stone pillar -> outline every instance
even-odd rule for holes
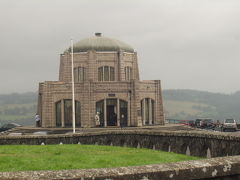
[[[107,108],[106,99],[104,99],[104,127],[107,127]]]
[[[145,107],[145,97],[143,100],[143,107],[142,105],[143,111],[143,115],[142,113],[143,121],[143,125],[145,125],[146,120]]]
[[[120,102],[118,98],[117,101],[117,126],[120,126]]]
[[[125,70],[124,72],[125,68],[125,64],[124,57],[123,53],[125,53],[121,50],[120,49],[118,56],[118,63],[119,61],[118,66],[119,64],[118,73],[118,81],[125,81]]]
[[[151,98],[148,99],[149,103],[149,125],[152,125],[152,102]]]
[[[62,98],[61,103],[61,126],[64,127],[64,101]]]
[[[88,53],[88,58],[89,56],[88,61],[88,68],[87,66],[88,70],[88,80],[94,81],[94,79],[97,80],[96,76],[97,78],[95,71],[96,71],[95,67],[96,69],[96,51],[94,50],[90,50]]]

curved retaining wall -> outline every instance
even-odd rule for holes
[[[200,131],[192,132],[187,131],[169,132],[163,132],[141,131],[133,131],[128,130],[124,131],[110,131],[93,133],[89,133],[62,135],[34,136],[29,136],[25,135],[21,136],[0,136],[0,145],[13,144],[25,144],[38,145],[42,143],[47,144],[58,144],[61,142],[64,144],[76,144],[80,142],[82,144],[89,144],[110,145],[119,146],[140,147],[173,152],[185,154],[186,153],[190,155],[204,157],[218,157],[234,155],[240,155],[240,136],[232,136],[228,134],[218,133],[198,132]]]
[[[9,172],[0,173],[1,180],[4,179],[18,179],[35,180],[39,179],[42,180],[51,179],[86,180],[169,180],[167,179],[176,180],[205,179],[208,180],[227,180],[232,179],[236,180],[240,179],[240,156],[235,156],[233,157],[213,158],[205,160],[197,161],[189,161],[174,163],[164,164],[150,165],[131,167],[110,168],[73,170],[51,171],[40,171],[18,172]]]
[[[240,179],[240,156],[233,156],[232,155],[240,155],[240,136],[233,136],[226,134],[213,132],[211,133],[207,132],[191,131],[164,132],[142,131],[122,130],[120,131],[111,131],[92,133],[86,133],[70,135],[27,136],[0,136],[0,145],[13,144],[26,144],[39,145],[43,143],[46,144],[57,144],[61,143],[66,144],[75,144],[79,143],[84,144],[112,145],[117,146],[126,146],[139,148],[141,147],[174,152],[203,157],[220,157],[229,155],[233,157],[215,158],[197,161],[191,161],[168,164],[150,165],[134,167],[103,169],[80,170],[58,171],[43,171],[12,173],[1,173],[2,177],[8,178],[21,177],[28,180],[31,175],[33,180],[38,173],[42,174],[43,179],[50,179],[54,177],[58,179],[112,179],[173,179],[227,179]]]

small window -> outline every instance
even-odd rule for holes
[[[110,81],[114,81],[115,80],[114,76],[115,78],[114,73],[114,68],[112,67],[110,67]]]
[[[101,68],[98,68],[98,81],[103,81],[103,67],[99,67]]]
[[[84,71],[86,71],[84,67],[76,67],[78,68],[74,68],[74,81],[77,82],[81,82],[86,80],[86,72]]]
[[[106,66],[101,66],[103,67],[99,67],[98,70],[98,81],[114,81],[115,79],[114,67]]]
[[[104,81],[109,81],[109,66],[104,66]]]
[[[126,81],[130,81],[133,77],[132,76],[132,68],[128,66],[126,67],[125,68],[125,79]]]

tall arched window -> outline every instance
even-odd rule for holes
[[[78,67],[74,68],[74,81],[77,82],[85,81],[86,79],[86,69],[83,67]]]
[[[68,127],[72,126],[72,100],[70,99],[64,99],[64,100],[56,102],[56,126],[58,127],[65,126],[63,127]],[[75,101],[75,122],[77,127],[80,127],[81,125],[81,110],[80,103],[79,101]],[[63,118],[63,122],[62,121]],[[63,114],[63,117],[62,116]]]
[[[64,125],[65,127],[72,126],[72,100],[70,99],[65,99],[64,102]],[[81,126],[81,120],[80,107],[80,103],[79,101],[75,101],[75,122],[76,126]]]
[[[125,66],[125,79],[126,81],[130,81],[133,77],[132,76],[132,67],[127,66],[126,68]]]
[[[108,66],[101,66],[103,67],[99,67],[98,70],[98,81],[114,81],[115,79],[114,67]]]

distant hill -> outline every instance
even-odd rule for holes
[[[182,119],[193,119],[206,117],[222,120],[226,118],[234,118],[239,121],[240,117],[240,91],[232,94],[228,94],[214,93],[204,91],[190,90],[164,90],[163,93],[164,104],[165,110],[165,114],[167,118]]]
[[[34,117],[36,113],[37,105],[37,93],[31,92],[27,92],[29,93],[24,93],[20,94],[16,93],[3,95],[0,95],[0,125],[10,122],[15,122],[24,125],[32,125],[36,122],[34,122]]]
[[[164,90],[163,95],[164,109],[166,118],[177,119],[190,119],[203,118],[205,117],[222,120],[226,118],[234,118],[239,121],[240,117],[240,91],[232,94],[211,93],[211,92],[192,90],[184,90],[181,89],[177,90]],[[0,95],[0,125],[9,122],[15,122],[24,125],[35,125],[34,117],[36,113],[37,107],[37,93],[33,92],[19,94],[17,93],[12,94]]]

